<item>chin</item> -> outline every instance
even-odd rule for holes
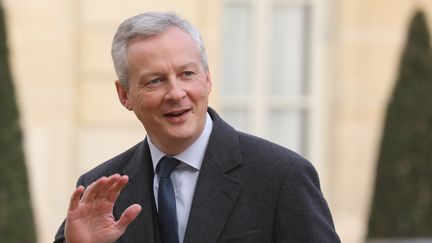
[[[200,133],[195,130],[197,129],[178,129],[180,130],[176,130],[169,132],[169,136],[173,139],[182,140],[187,140],[195,138],[193,137],[198,137]]]
[[[193,134],[189,133],[179,132],[175,132],[177,133],[172,133],[168,136],[171,137],[172,139],[179,140],[188,140],[193,138]]]

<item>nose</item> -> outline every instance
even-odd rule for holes
[[[186,92],[183,86],[180,81],[179,81],[175,78],[171,78],[168,83],[167,88],[166,94],[165,98],[168,100],[179,100],[185,97],[186,96]]]

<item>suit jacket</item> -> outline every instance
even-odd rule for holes
[[[210,107],[209,113],[213,120],[213,128],[198,179],[184,239],[184,243],[201,243],[232,242],[263,243],[268,242],[335,243],[340,241],[335,231],[330,212],[326,202],[320,190],[318,175],[310,163],[294,152],[265,140],[237,131],[222,120]],[[129,226],[121,238],[115,242],[122,243],[148,243],[161,242],[158,226],[157,215],[153,191],[153,168],[148,143],[144,141],[93,169],[79,178],[78,185],[87,186],[99,178],[117,173],[129,175],[130,181],[120,194],[114,206],[113,214],[117,220],[127,207],[134,203],[139,203],[142,207],[141,213]],[[56,235],[56,242],[62,242],[64,238],[63,224]]]

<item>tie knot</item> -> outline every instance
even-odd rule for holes
[[[168,157],[164,156],[159,162],[159,177],[169,177],[174,168],[178,165],[180,161],[175,158],[171,157]]]

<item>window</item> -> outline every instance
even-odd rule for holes
[[[291,149],[307,157],[310,149],[308,138],[311,128],[310,120],[312,109],[309,68],[311,5],[303,1],[286,0],[282,1],[262,0],[236,1],[232,0],[224,2],[222,10],[222,50],[220,107],[224,118],[237,129],[261,136]]]

